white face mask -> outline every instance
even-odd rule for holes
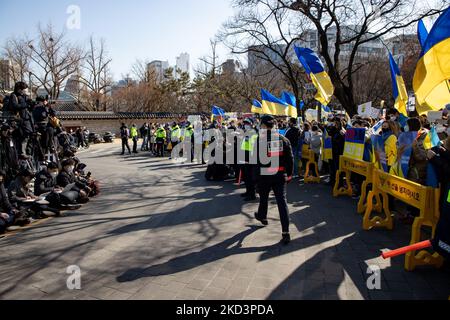
[[[52,172],[49,174],[53,177],[51,178],[56,178],[58,176],[58,172]]]
[[[73,172],[74,170],[74,166],[71,166],[67,168],[68,173],[69,172]]]
[[[409,132],[410,130],[408,125],[407,124],[404,128],[404,132]]]
[[[392,121],[396,121],[397,119],[397,117],[395,116],[393,116],[389,119]]]
[[[245,125],[244,127],[246,131],[248,131],[252,130],[252,127],[249,125]]]

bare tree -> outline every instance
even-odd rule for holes
[[[153,80],[155,79],[154,74],[154,70],[149,70],[148,66],[149,62],[148,60],[137,59],[133,64],[131,68],[131,73],[138,82],[148,83]]]
[[[39,87],[43,87],[52,99],[58,99],[63,84],[68,78],[79,70],[80,62],[84,57],[83,50],[78,46],[66,41],[64,32],[56,33],[53,29],[52,25],[48,25],[45,29],[38,25],[38,39],[34,42],[30,40],[29,45],[31,53],[32,68],[36,70],[33,75]]]
[[[219,58],[217,54],[217,48],[219,41],[216,39],[210,39],[211,54],[200,58],[200,63],[195,72],[196,74],[204,77],[208,76],[209,78],[213,78],[220,72],[221,66],[219,63]]]
[[[242,8],[230,21],[226,22],[219,35],[220,39],[231,49],[233,54],[247,54],[249,57],[249,67],[248,74],[252,74],[259,77],[264,77],[275,73],[279,73],[288,85],[289,91],[293,92],[299,102],[304,97],[304,90],[303,85],[306,81],[306,77],[304,71],[300,67],[298,63],[294,63],[293,47],[301,38],[301,34],[297,31],[303,28],[303,21],[299,15],[294,13],[271,0],[261,0],[259,1],[235,1],[236,5]],[[264,65],[264,68],[254,68],[258,66]]]
[[[112,79],[109,67],[112,60],[108,56],[106,51],[104,39],[99,40],[97,43],[92,36],[89,41],[89,47],[83,63],[81,67],[84,71],[80,76],[80,81],[88,91],[88,96],[89,98],[87,102],[89,106],[92,106],[94,110],[99,111],[100,107],[100,104],[103,104],[103,108],[106,112],[106,105],[104,99],[112,84]]]
[[[414,0],[360,0],[356,1],[350,0],[273,0],[272,6],[286,8],[300,13],[309,20],[318,33],[320,44],[320,53],[327,65],[329,74],[335,86],[335,95],[344,108],[351,114],[355,114],[357,110],[354,94],[354,73],[365,64],[358,64],[358,54],[361,48],[367,43],[379,40],[383,37],[392,34],[416,24],[421,19],[439,14],[449,4],[444,1],[437,1],[431,6],[426,2]],[[344,45],[351,48],[349,56],[345,64],[341,66],[343,61],[341,55]],[[244,4],[266,2],[259,0],[240,0],[240,4]],[[329,37],[331,32],[333,36]]]
[[[14,37],[7,40],[4,46],[3,51],[3,56],[10,62],[9,67],[9,74],[14,82],[21,81],[26,82],[30,66],[30,49],[28,46],[28,42],[24,39]]]

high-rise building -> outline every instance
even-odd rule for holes
[[[181,53],[176,59],[176,69],[178,69],[182,71],[183,72],[190,73],[190,57],[188,53]]]
[[[80,77],[77,75],[74,75],[70,76],[66,83],[64,91],[74,96],[78,96],[79,95],[80,87]]]
[[[385,41],[386,45],[400,69],[401,69],[407,58],[411,58],[415,53],[417,54],[421,52],[421,47],[417,35],[413,34],[404,34],[406,35],[397,36],[390,38]]]
[[[167,69],[169,69],[169,65],[168,61],[164,61],[157,60],[153,61],[147,65],[147,71],[150,75],[154,75],[156,79],[157,82],[161,82],[164,80],[164,76]]]
[[[6,59],[2,59],[1,61],[0,59],[0,89],[5,90],[12,90],[14,86],[14,81],[13,79],[11,69],[12,71],[12,66],[11,61]]]
[[[279,65],[283,64],[283,60],[281,56],[286,49],[286,45],[280,45],[275,46],[275,51],[262,45],[258,46],[253,46],[249,47],[248,54],[248,68],[250,72],[253,72],[260,69],[261,67],[270,64],[266,59],[270,59],[274,64]]]

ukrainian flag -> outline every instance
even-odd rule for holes
[[[394,106],[399,112],[401,114],[407,117],[408,115],[407,111],[408,95],[406,87],[403,78],[400,73],[398,66],[391,54],[389,54],[391,75],[393,90],[393,94],[395,102]]]
[[[318,56],[309,48],[303,48],[295,46],[294,49],[298,57],[306,72],[310,77],[312,81],[318,92],[315,98],[318,101],[323,105],[328,105],[330,102],[334,93],[334,87],[331,80],[322,63]]]
[[[417,100],[417,110],[421,115],[431,111],[437,111],[445,107],[450,102],[450,6],[441,15],[436,22],[428,35],[423,23],[419,23],[418,33],[419,35],[419,40],[422,45],[422,52],[414,74],[413,86]]]
[[[259,101],[255,99],[252,104],[251,112],[257,114],[263,114],[263,111],[261,102],[259,102]]]
[[[286,102],[288,105],[287,112],[287,116],[294,118],[296,118],[298,117],[298,113],[296,105],[297,105],[296,101],[296,97],[291,93],[287,92],[283,92],[282,95],[282,101]]]
[[[426,137],[424,140],[423,144],[425,149],[428,150],[438,146],[441,144],[435,125],[428,132]]]
[[[216,106],[213,106],[212,109],[212,115],[211,122],[213,122],[215,118],[219,118],[221,122],[225,115],[225,110],[222,109]]]
[[[277,116],[288,116],[289,111],[290,107],[288,103],[274,96],[267,91],[263,89],[261,89],[262,105],[262,109],[264,114],[272,115]]]

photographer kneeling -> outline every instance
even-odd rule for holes
[[[75,191],[66,191],[61,188],[57,186],[56,179],[59,173],[59,169],[56,163],[51,162],[46,166],[48,167],[44,169],[37,174],[36,179],[34,186],[35,195],[42,197],[45,196],[45,200],[49,202],[49,207],[61,210],[67,209],[68,210],[78,210],[81,206],[75,202],[79,199],[79,193]]]

